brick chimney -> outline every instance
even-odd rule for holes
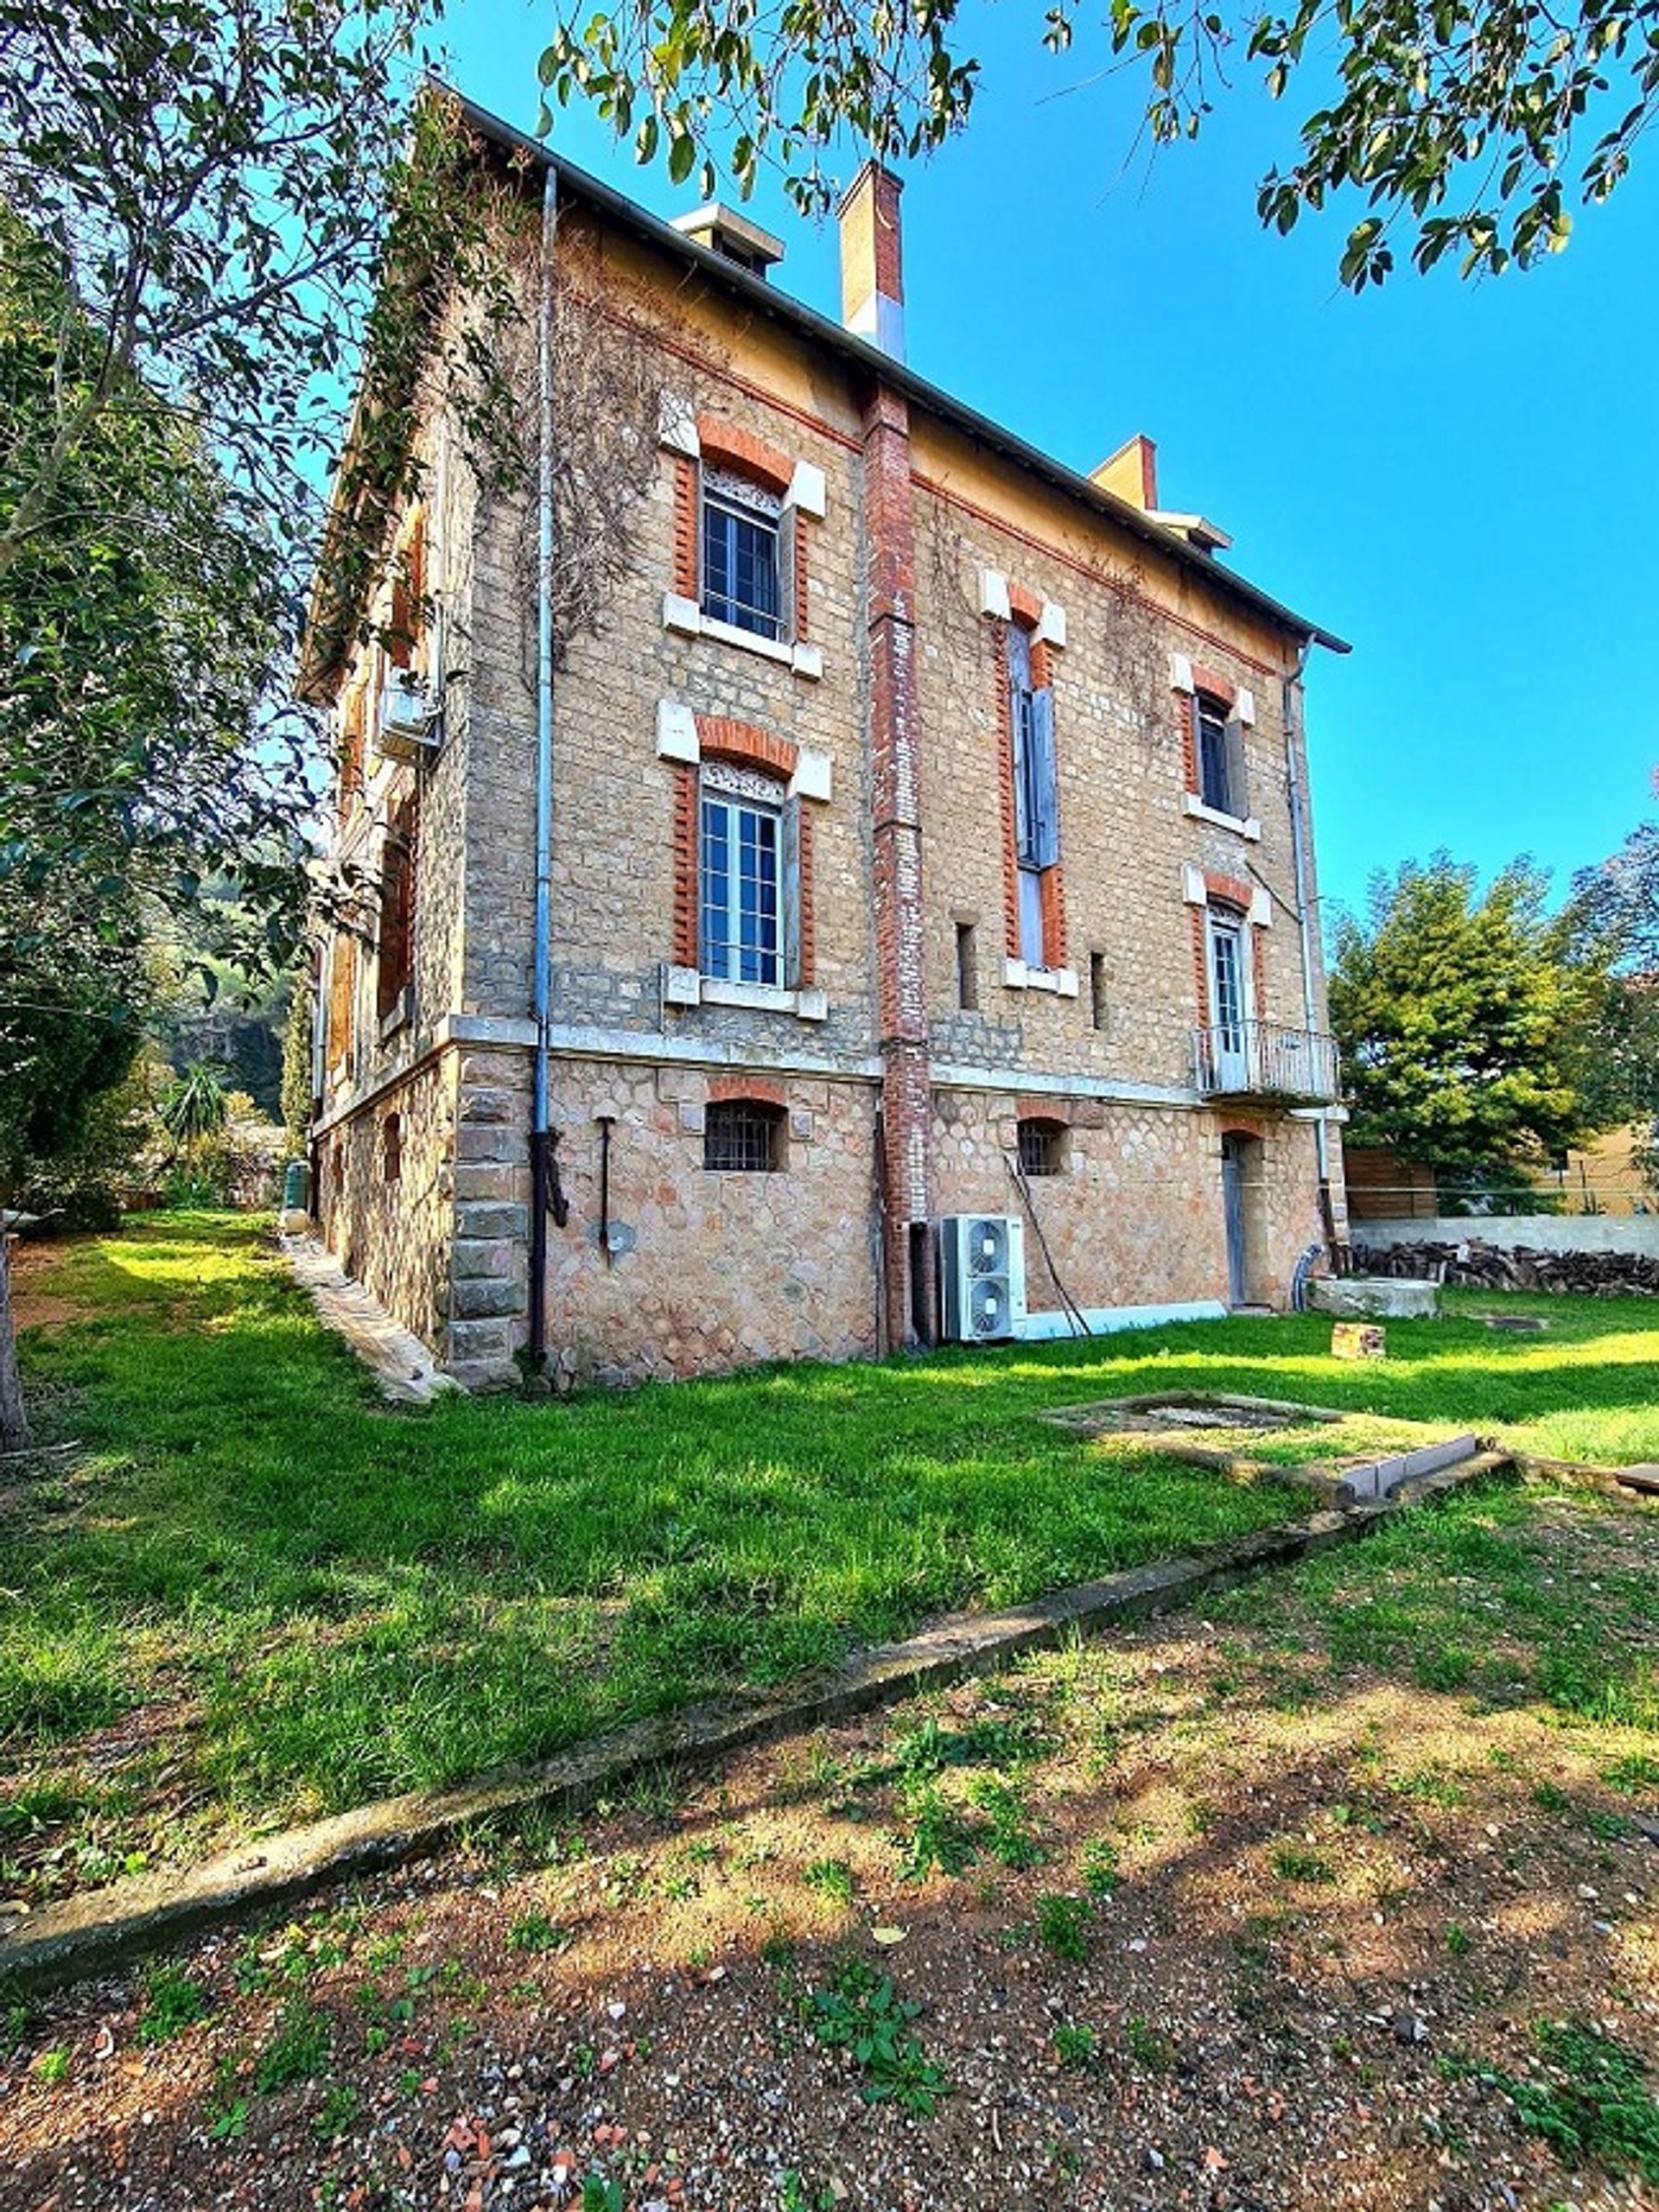
[[[899,204],[902,181],[875,161],[866,162],[839,207],[843,326],[850,332],[868,340],[898,361],[905,358],[901,233]]]

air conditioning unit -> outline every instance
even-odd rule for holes
[[[938,1225],[943,1334],[949,1340],[971,1343],[1005,1340],[1018,1334],[1027,1314],[1023,1222],[1018,1217],[960,1215],[942,1217]]]
[[[435,751],[442,742],[438,704],[423,677],[408,670],[394,669],[389,671],[381,696],[376,731],[376,747],[385,759],[408,762]]]

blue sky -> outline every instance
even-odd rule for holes
[[[964,12],[986,69],[973,124],[940,157],[907,171],[904,207],[908,349],[916,370],[1071,464],[1086,470],[1137,429],[1157,440],[1164,504],[1202,512],[1233,534],[1232,566],[1354,645],[1351,657],[1315,656],[1308,729],[1324,899],[1360,905],[1370,874],[1443,846],[1489,874],[1523,851],[1553,869],[1557,893],[1656,808],[1649,779],[1659,757],[1659,687],[1644,676],[1659,595],[1659,551],[1644,518],[1659,479],[1659,287],[1653,283],[1659,155],[1650,147],[1609,206],[1584,214],[1567,252],[1526,275],[1474,284],[1403,273],[1358,300],[1338,289],[1334,268],[1352,213],[1308,219],[1288,240],[1262,232],[1254,214],[1255,179],[1292,148],[1295,97],[1276,110],[1243,70],[1196,144],[1135,157],[1135,85],[1121,79],[1074,91],[1105,58],[1083,24],[1070,57],[1042,53],[1039,4]],[[537,113],[536,63],[551,13],[499,0],[455,0],[443,28],[453,78],[471,97],[527,129]],[[833,224],[805,225],[767,182],[747,210],[788,241],[782,286],[832,315],[839,302]],[[556,146],[664,215],[695,205],[573,108],[557,117]]]

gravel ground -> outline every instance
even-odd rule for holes
[[[1076,2208],[1246,2212],[1340,2205],[1482,2212],[1659,2204],[1659,2181],[1630,2168],[1659,2153],[1653,2082],[1623,2091],[1624,2172],[1568,2094],[1598,2053],[1659,2058],[1659,1738],[1539,1696],[1519,1674],[1510,1700],[1332,1659],[1331,1624],[1289,1575],[1194,1618],[1033,1661],[1002,1676],[748,1757],[689,1783],[672,1776],[580,1823],[488,1837],[265,1929],[224,1935],[132,1978],[79,1986],[16,2018],[0,2073],[0,2206],[48,2212],[307,2207],[858,2212]],[[1573,1497],[1538,1502],[1530,1535],[1547,1581],[1594,1624],[1604,1580],[1659,1577],[1659,1513]],[[1357,1551],[1350,1572],[1368,1604],[1388,1596],[1387,1571]],[[1579,2142],[1522,2125],[1522,2107],[1579,2119]],[[1471,1587],[1468,1614],[1502,1648],[1491,1598]]]

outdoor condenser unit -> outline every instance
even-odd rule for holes
[[[437,705],[424,681],[408,671],[391,670],[381,696],[376,737],[377,750],[388,760],[408,761],[436,750],[441,742]]]
[[[1027,1313],[1023,1221],[1017,1217],[976,1215],[944,1216],[938,1224],[943,1335],[947,1340],[988,1343],[1016,1336]]]

